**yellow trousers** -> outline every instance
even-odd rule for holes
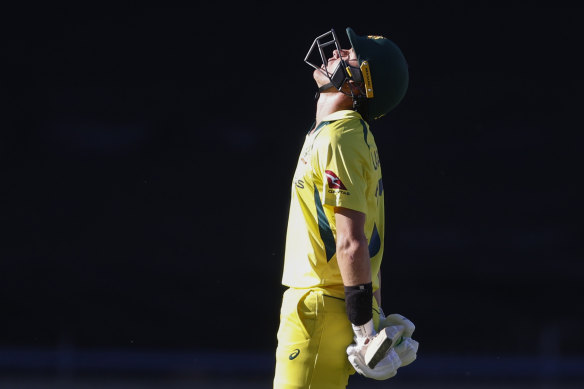
[[[346,347],[353,342],[353,333],[351,325],[347,317],[344,299],[328,296],[325,291],[317,289],[298,289],[290,288],[284,293],[280,316],[280,325],[277,336],[278,342],[276,353],[276,363],[274,383],[274,389],[335,389],[346,388],[349,376],[355,372],[347,358]],[[378,321],[377,305],[374,298],[373,306],[374,320],[376,328]]]

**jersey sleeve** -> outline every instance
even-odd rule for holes
[[[341,131],[330,137],[326,145],[324,145],[319,153],[319,167],[322,178],[321,198],[324,205],[334,207],[342,207],[366,213],[367,209],[367,201],[366,197],[368,172],[370,156],[368,147],[363,138],[362,130],[359,137],[355,131]]]

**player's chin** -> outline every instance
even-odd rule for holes
[[[320,70],[314,70],[313,75],[313,77],[319,87],[328,83],[329,81],[328,77]]]

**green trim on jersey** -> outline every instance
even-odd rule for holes
[[[367,126],[364,120],[360,120],[361,126],[362,124],[363,130],[364,140],[368,148],[370,149],[370,146],[367,140],[367,135],[368,129],[367,131]]]
[[[322,121],[315,129],[315,123],[312,124],[308,132],[309,135],[312,132],[317,132],[323,127],[329,124],[331,122],[327,121]]]
[[[328,263],[336,252],[336,247],[335,238],[332,231],[329,223],[324,211],[323,206],[319,194],[318,188],[316,186],[314,189],[314,194],[315,204],[318,216],[318,224],[320,235],[325,247],[326,257]]]
[[[374,224],[374,228],[369,242],[368,249],[370,258],[374,257],[379,251],[381,247],[381,243],[379,235],[376,224]]]

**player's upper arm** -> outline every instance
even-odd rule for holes
[[[337,239],[339,241],[347,240],[358,241],[363,241],[367,244],[367,239],[364,233],[364,230],[366,215],[362,212],[347,208],[341,207],[334,207]]]
[[[361,212],[341,207],[334,207],[337,232],[337,259],[344,285],[349,286],[366,284],[371,282],[371,273],[369,256],[367,244],[367,240],[364,233],[365,214]]]

